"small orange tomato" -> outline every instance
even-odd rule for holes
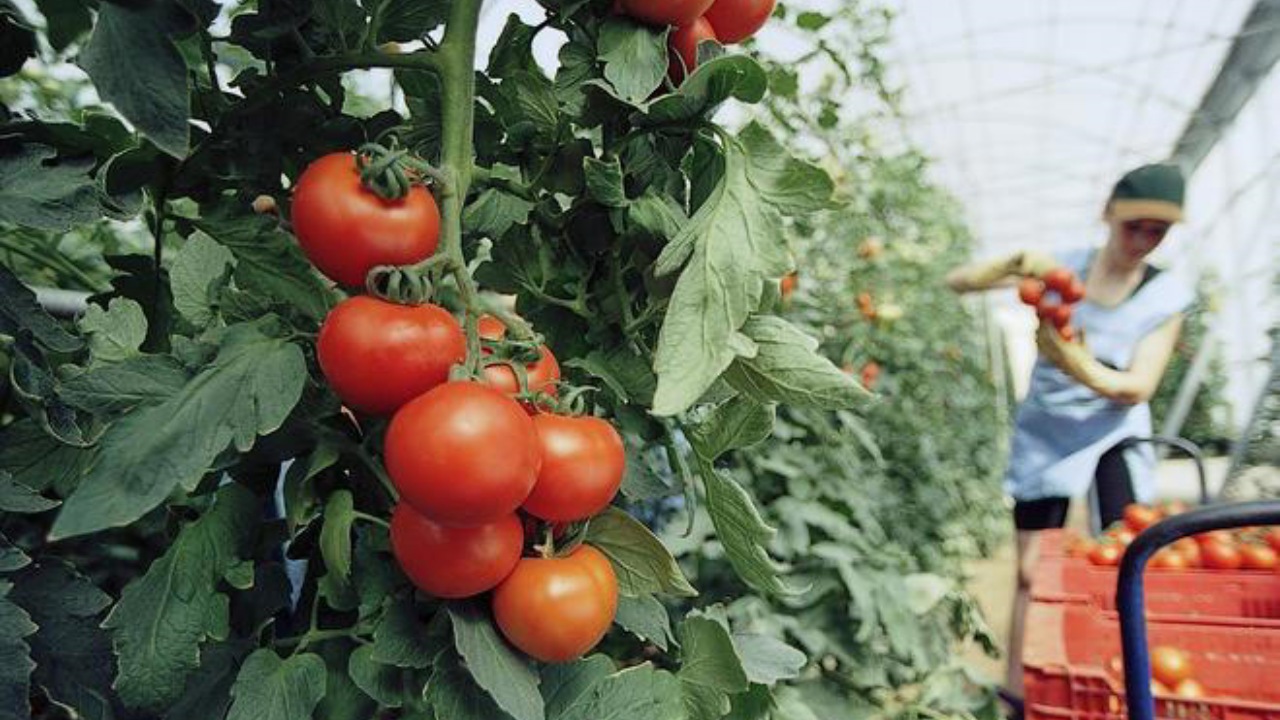
[[[1241,565],[1244,569],[1257,570],[1275,570],[1280,561],[1275,550],[1267,546],[1250,544],[1240,547]]]
[[[1150,656],[1153,678],[1168,687],[1175,687],[1183,681],[1191,677],[1193,673],[1193,665],[1189,654],[1182,649],[1165,645],[1153,647]]]
[[[1145,505],[1133,503],[1124,508],[1123,514],[1125,525],[1136,533],[1141,532],[1160,520],[1159,512]]]
[[[1150,567],[1154,569],[1169,570],[1179,570],[1186,569],[1189,565],[1187,559],[1179,552],[1171,548],[1164,548],[1157,552],[1152,558],[1150,562]]]
[[[1174,689],[1174,694],[1180,697],[1190,699],[1200,699],[1206,696],[1205,690],[1201,683],[1193,678],[1188,678],[1178,683]]]
[[[1232,544],[1225,542],[1209,542],[1201,546],[1201,561],[1204,568],[1223,570],[1237,570],[1243,565],[1243,557],[1240,551]]]
[[[1121,557],[1123,556],[1123,549],[1119,545],[1111,544],[1101,544],[1094,547],[1089,553],[1088,558],[1091,564],[1099,566],[1104,566],[1113,567],[1119,565]]]

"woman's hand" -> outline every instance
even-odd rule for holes
[[[1065,340],[1056,326],[1046,321],[1041,321],[1038,327],[1036,337],[1038,350],[1043,357],[1067,374],[1083,384],[1091,386],[1087,379],[1096,374],[1096,369],[1103,366],[1092,355],[1084,344],[1082,331],[1076,340]]]
[[[1037,251],[1024,251],[992,260],[983,261],[963,266],[952,271],[947,277],[946,282],[951,289],[957,292],[965,292],[985,290],[1011,285],[1014,279],[1029,277],[1039,278],[1060,264],[1056,259],[1045,253]]]
[[[1084,334],[1081,330],[1077,341],[1065,341],[1051,323],[1041,322],[1037,332],[1037,344],[1040,354],[1068,375],[1100,395],[1120,403],[1135,404],[1148,401],[1157,389],[1172,352],[1181,327],[1182,317],[1179,313],[1142,339],[1127,370],[1115,370],[1099,362],[1088,349],[1084,342]]]

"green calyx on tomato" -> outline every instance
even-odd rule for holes
[[[515,511],[528,497],[536,481],[542,460],[534,423],[521,404],[497,390],[476,382],[449,381],[404,405],[393,417],[383,440],[387,471],[402,500],[436,523],[461,526],[488,523]]]
[[[564,557],[522,558],[509,576],[493,592],[493,616],[504,636],[516,647],[529,656],[544,662],[555,663],[569,662],[585,654],[603,638],[614,620],[618,603],[617,579],[609,560],[596,548],[584,544],[577,547]]]
[[[560,367],[554,355],[546,345],[537,347],[538,359],[523,365],[524,387],[522,393],[521,380],[510,360],[495,359],[486,363],[483,369],[484,383],[510,396],[546,394],[554,398],[557,394],[557,384],[561,377]],[[503,340],[507,331],[501,321],[490,315],[479,317],[478,328],[481,339],[495,342]],[[487,356],[492,355],[492,350],[485,348],[483,352]]]
[[[451,366],[465,360],[466,346],[465,335],[456,320],[443,308],[430,304],[410,306],[396,304],[368,296],[356,296],[339,303],[328,315],[321,327],[317,343],[318,360],[327,381],[345,405],[358,412],[387,416],[409,401],[447,381]]]
[[[440,234],[440,214],[435,200],[425,186],[413,185],[401,199],[387,201],[363,185],[356,155],[349,153],[333,153],[317,159],[305,169],[294,188],[291,215],[293,229],[306,256],[327,277],[346,287],[362,287],[370,269],[382,265],[397,266],[415,264],[431,256],[436,250]]]

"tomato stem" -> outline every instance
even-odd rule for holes
[[[390,529],[390,524],[386,519],[375,516],[359,511],[353,511],[353,516],[354,518],[380,526],[388,530]]]

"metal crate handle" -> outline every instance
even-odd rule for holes
[[[1185,438],[1164,436],[1151,436],[1149,437],[1131,437],[1124,440],[1119,443],[1121,447],[1126,447],[1143,444],[1172,447],[1178,449],[1193,460],[1198,474],[1200,505],[1207,505],[1212,501],[1208,488],[1207,475],[1202,452],[1199,446]]]
[[[1163,520],[1139,534],[1125,552],[1119,571],[1116,599],[1120,623],[1128,715],[1131,720],[1155,720],[1154,698],[1151,689],[1151,670],[1147,644],[1147,630],[1144,609],[1143,572],[1147,562],[1157,550],[1181,538],[1213,530],[1280,524],[1280,500],[1268,500],[1203,507]]]

